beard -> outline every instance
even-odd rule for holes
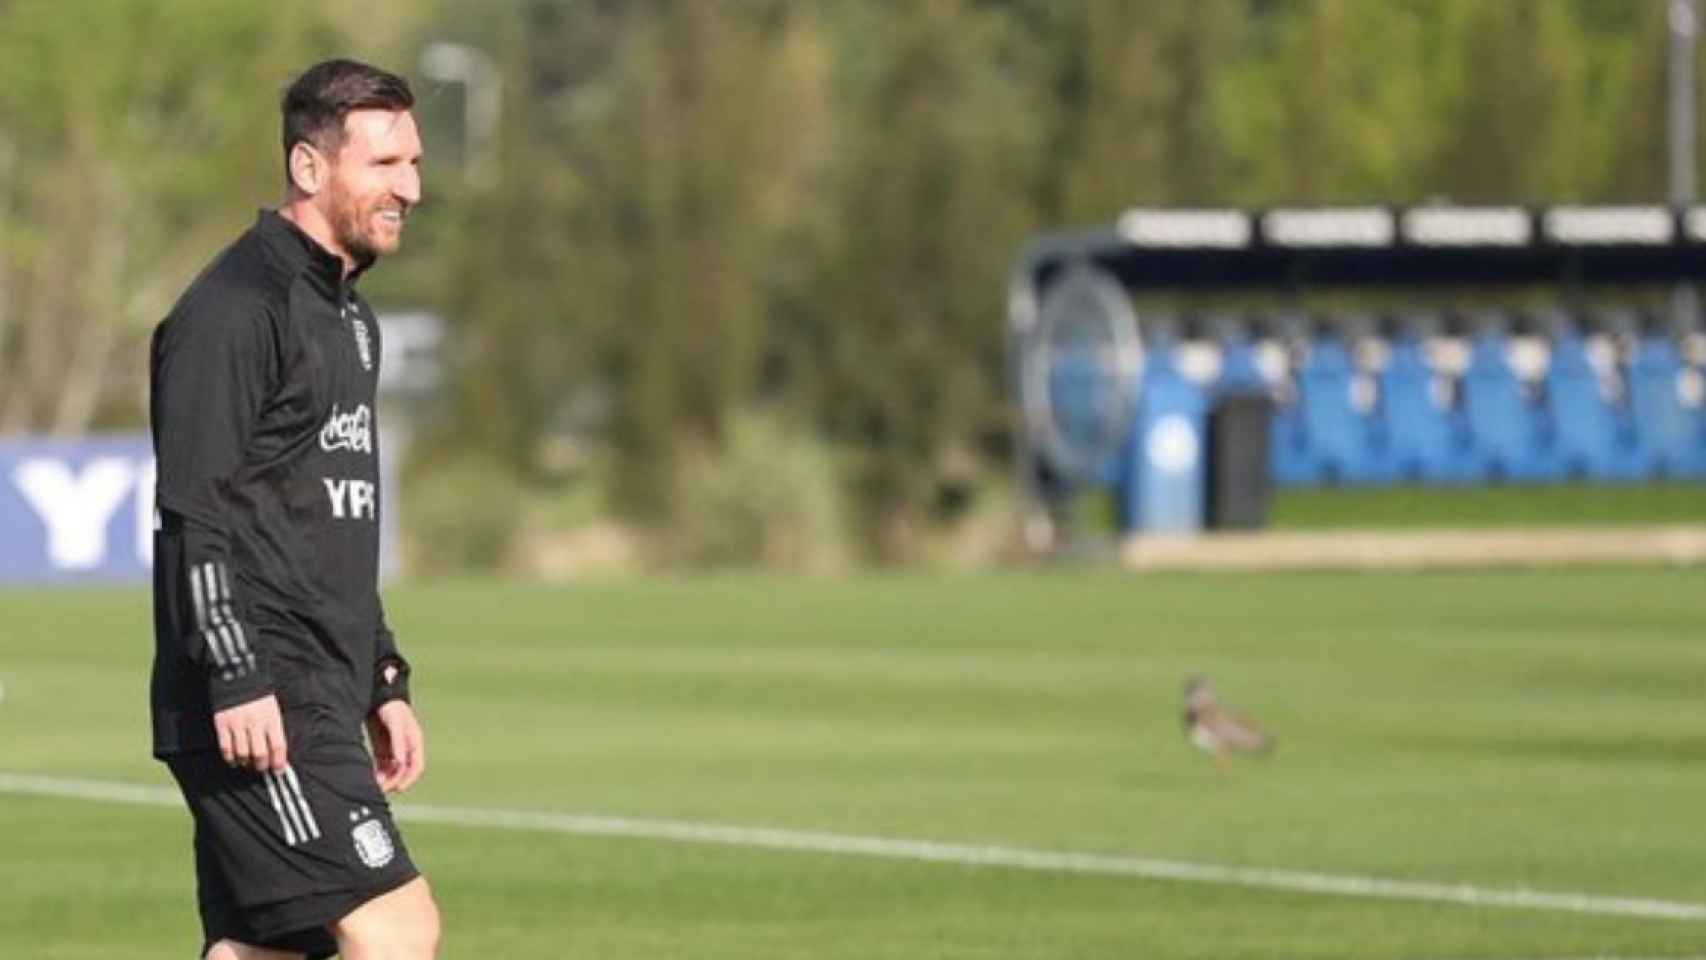
[[[388,235],[379,233],[375,226],[375,218],[380,211],[397,205],[385,198],[363,199],[349,194],[334,181],[329,196],[332,208],[330,220],[337,243],[357,262],[370,263],[382,255],[395,252],[400,243],[400,233]]]

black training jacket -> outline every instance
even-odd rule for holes
[[[156,651],[151,684],[153,751],[158,756],[214,748],[211,712],[277,693],[291,738],[330,723],[351,733],[381,701],[406,695],[406,671],[376,594],[379,535],[379,447],[374,412],[381,339],[373,313],[344,276],[343,262],[273,210],[265,210],[255,224],[210,264],[156,329],[151,344],[150,412],[158,470],[154,573]],[[393,659],[399,670],[379,668]]]

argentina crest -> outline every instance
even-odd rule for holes
[[[390,863],[395,856],[395,847],[381,820],[375,819],[366,819],[356,824],[351,831],[352,840],[358,856],[363,864],[371,869],[379,869]],[[361,813],[365,815],[369,812],[364,808]]]

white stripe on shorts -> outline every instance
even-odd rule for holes
[[[269,790],[276,790],[282,798],[284,811],[294,829],[294,833],[298,839],[292,839],[291,834],[287,833],[287,842],[290,846],[310,838],[287,782],[281,774],[268,772],[264,775],[268,778]]]
[[[318,838],[321,834],[311,808],[303,794],[300,782],[296,772],[292,766],[287,765],[284,769],[284,778],[295,798],[306,827],[306,832],[309,838]]]
[[[272,805],[279,818],[285,840],[288,846],[294,846],[297,842],[296,833],[290,818],[286,814],[281,798],[280,792],[272,774],[268,773],[264,776]]]

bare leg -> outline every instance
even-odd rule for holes
[[[340,960],[434,960],[437,954],[440,931],[439,913],[425,879],[417,878],[398,889],[369,901],[329,927],[339,944]]]
[[[228,940],[221,940],[212,946],[205,956],[204,960],[304,960],[304,955],[300,953],[284,952],[243,944]]]

